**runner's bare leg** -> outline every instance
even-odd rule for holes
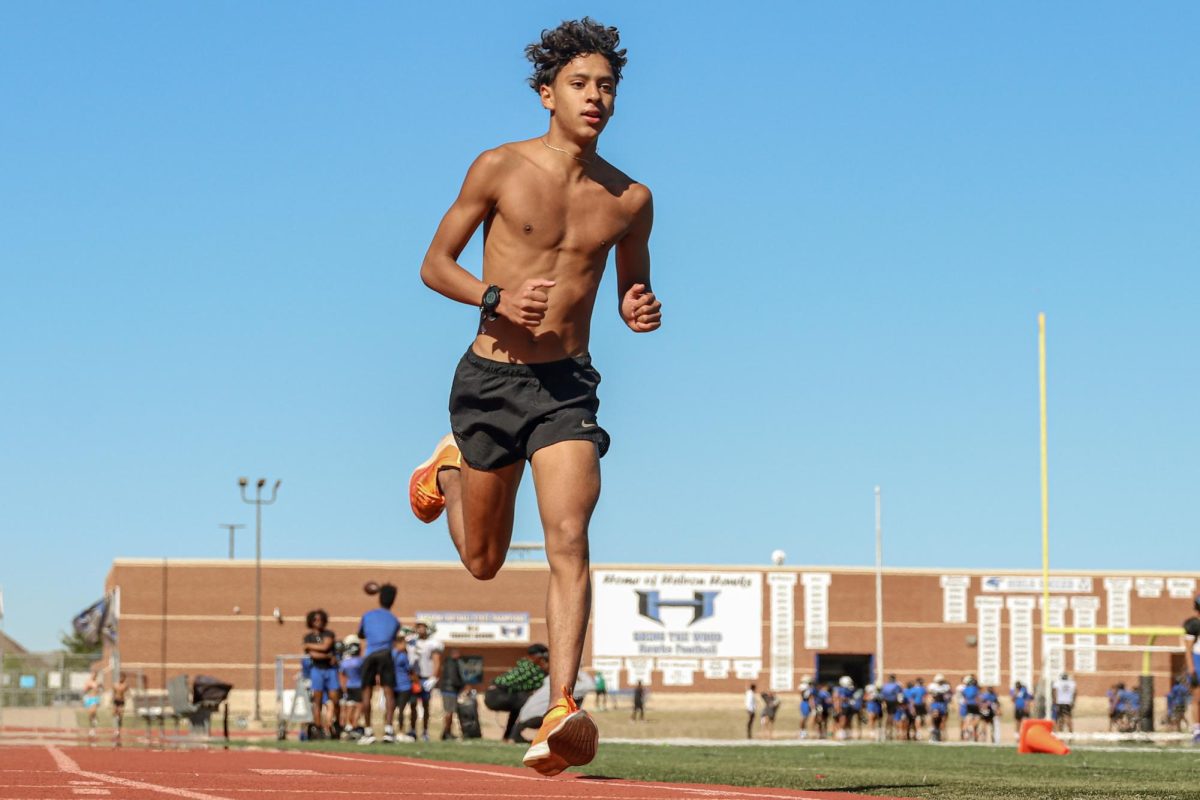
[[[545,534],[546,553],[550,568],[550,581],[547,600],[547,620],[550,655],[550,676],[553,703],[562,686],[574,689],[579,669],[590,609],[591,595],[588,526],[598,499],[601,485],[599,462],[596,446],[592,441],[577,440],[560,442],[537,450],[531,459],[540,514]]]
[[[443,468],[438,475],[438,483],[446,502],[445,512],[450,535],[463,563],[476,579],[489,580],[495,576],[505,561],[512,534],[516,493],[523,473],[524,461],[519,461],[514,464],[491,471],[476,470],[463,463],[461,470]]]

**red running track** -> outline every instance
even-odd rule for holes
[[[70,798],[106,797],[115,800],[163,800],[168,797],[195,800],[235,800],[257,796],[290,800],[387,800],[394,798],[489,798],[523,800],[572,800],[580,797],[619,800],[670,800],[677,797],[698,800],[796,800],[848,800],[861,795],[779,789],[665,784],[597,778],[567,773],[555,778],[543,778],[526,769],[427,761],[393,756],[348,755],[302,751],[190,750],[164,751],[48,746],[0,746],[0,800],[66,800]]]

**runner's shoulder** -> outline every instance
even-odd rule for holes
[[[636,210],[646,206],[652,201],[652,195],[649,187],[633,178],[601,157],[598,163],[600,169],[599,180],[611,189],[616,191],[623,201],[627,203]]]

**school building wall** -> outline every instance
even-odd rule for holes
[[[876,667],[875,573],[869,567],[594,565],[595,601],[582,663],[605,670],[611,684],[624,688],[641,678],[655,691],[738,692],[750,680],[786,693],[836,655],[866,657]],[[274,709],[275,655],[300,653],[307,611],[323,607],[338,638],[356,631],[361,614],[378,604],[361,590],[365,581],[392,582],[400,589],[393,611],[410,626],[419,612],[459,612],[484,621],[479,632],[447,623],[439,633],[466,655],[483,656],[485,682],[512,666],[530,642],[547,642],[544,611],[549,569],[543,561],[513,561],[492,581],[475,581],[458,563],[267,561],[262,562],[261,659],[258,663],[264,713]],[[1005,688],[1019,676],[1041,676],[1040,572],[888,568],[883,571],[883,669],[903,680],[943,673],[953,684],[969,673]],[[119,656],[122,668],[145,679],[147,688],[160,688],[175,674],[212,674],[235,685],[235,706],[246,707],[254,681],[254,561],[177,559],[116,559],[107,577],[106,589],[120,588]],[[1053,626],[1179,625],[1190,613],[1197,582],[1191,573],[1055,572],[1051,574]],[[1077,678],[1081,695],[1101,695],[1115,680],[1134,681],[1142,666],[1141,653],[1084,652],[1081,657],[1067,652],[1064,668]],[[1159,694],[1182,657],[1156,652],[1150,661]],[[455,640],[452,635],[492,636],[491,641]],[[528,620],[508,628],[492,620]],[[1087,644],[1087,637],[1065,636],[1065,641]]]

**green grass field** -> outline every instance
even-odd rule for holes
[[[1132,748],[1121,752],[1082,750],[1063,757],[1018,755],[1013,747],[951,746],[900,743],[771,747],[753,746],[690,747],[604,743],[595,761],[579,773],[636,780],[780,787],[947,800],[1115,798],[1122,800],[1200,800],[1200,752]],[[395,755],[416,758],[520,766],[521,747],[482,740],[470,742],[446,742],[361,746],[346,742],[279,742],[286,748]]]

